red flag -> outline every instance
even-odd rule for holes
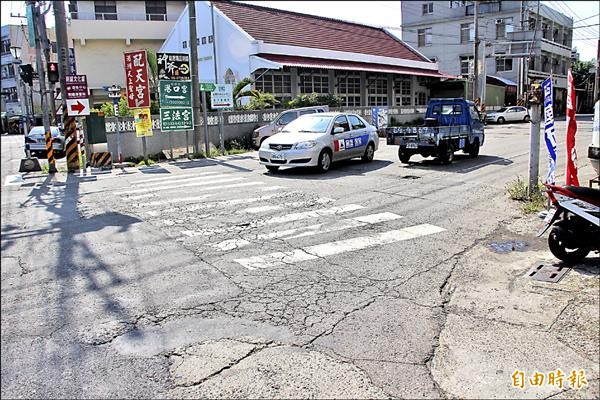
[[[577,129],[577,125],[575,115],[576,105],[576,101],[574,83],[571,69],[569,69],[568,74],[567,112],[566,110],[567,118],[566,149],[567,160],[566,165],[566,185],[570,185],[579,186],[579,183],[577,175],[577,157],[575,145],[575,137]]]

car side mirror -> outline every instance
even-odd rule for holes
[[[345,128],[337,126],[339,127],[335,127],[333,131],[333,134],[343,133]]]

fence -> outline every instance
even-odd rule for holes
[[[279,113],[286,109],[270,109],[255,111],[233,111],[223,112],[220,117],[218,113],[208,113],[207,118],[210,144],[213,148],[219,145],[219,117],[222,118],[223,126],[222,130],[224,140],[239,139],[252,134],[253,130],[274,120]],[[160,120],[158,116],[152,116],[153,136],[147,138],[148,154],[156,154],[163,151],[167,153],[171,146],[176,149],[185,148],[187,144],[192,152],[193,150],[194,135],[192,131],[182,132],[161,132]],[[133,117],[122,117],[119,122],[121,147],[121,151],[124,158],[131,157],[138,157],[143,156],[142,141],[135,136],[135,127]],[[388,107],[388,115],[395,118],[399,122],[408,122],[424,115],[426,107]],[[108,148],[117,158],[117,118],[108,116],[105,120]],[[332,108],[331,111],[342,111],[354,113],[361,116],[371,122],[371,107],[353,107],[351,108]],[[199,148],[204,150],[204,119],[201,115],[198,124],[202,127],[200,137],[195,139],[200,143]]]

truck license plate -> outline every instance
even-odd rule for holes
[[[275,153],[271,154],[271,160],[284,160],[284,154],[280,153]]]
[[[416,143],[407,143],[406,148],[409,149],[416,149],[418,148],[418,144]]]

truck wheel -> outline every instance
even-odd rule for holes
[[[411,154],[409,153],[403,152],[401,148],[399,148],[398,153],[399,158],[402,163],[407,164],[409,163],[409,158],[410,160]]]
[[[478,156],[480,147],[479,140],[480,139],[476,138],[475,139],[473,143],[470,147],[468,153],[470,158],[475,158]]]
[[[454,151],[453,147],[451,143],[447,143],[440,146],[439,158],[442,163],[445,164],[451,164],[454,159]]]

